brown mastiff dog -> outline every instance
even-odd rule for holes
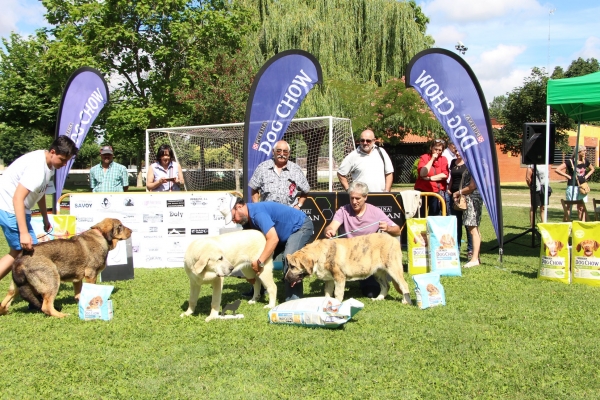
[[[367,235],[350,238],[327,239],[317,240],[294,253],[287,256],[288,268],[285,279],[293,284],[307,276],[315,274],[318,278],[325,281],[325,295],[331,297],[334,291],[336,300],[343,301],[346,280],[361,280],[373,275],[380,285],[381,289],[380,295],[372,300],[383,300],[387,294],[389,287],[387,277],[391,277],[396,290],[403,295],[402,303],[411,304],[409,287],[403,276],[402,255],[399,240],[385,233],[375,233]]]
[[[34,246],[32,251],[26,251],[16,258],[12,268],[13,281],[8,293],[0,305],[0,315],[6,314],[13,299],[18,293],[34,307],[40,309],[47,315],[61,318],[67,315],[54,309],[54,301],[59,290],[60,282],[73,282],[75,297],[78,301],[82,287],[82,282],[95,283],[99,273],[105,269],[108,252],[116,247],[118,241],[128,239],[131,235],[131,230],[123,225],[118,219],[107,218],[86,231],[69,239],[62,239],[41,243]]]

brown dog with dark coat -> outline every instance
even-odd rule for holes
[[[69,239],[60,239],[38,244],[34,246],[32,251],[26,251],[16,258],[12,267],[13,281],[7,294],[0,307],[0,315],[6,314],[11,303],[15,296],[19,294],[34,307],[40,309],[47,315],[61,318],[67,315],[54,309],[54,301],[59,290],[60,282],[73,282],[75,297],[78,301],[82,287],[82,282],[95,283],[99,273],[105,269],[108,252],[116,247],[118,241],[128,239],[131,235],[131,230],[123,225],[118,219],[107,218],[86,231]]]

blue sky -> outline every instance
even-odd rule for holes
[[[452,50],[459,40],[469,48],[464,57],[477,76],[483,89],[488,103],[496,96],[504,94],[521,85],[534,66],[553,69],[557,65],[566,69],[571,62],[579,57],[600,59],[600,0],[554,0],[550,2],[531,0],[416,0],[431,21],[427,31],[436,41],[436,46]],[[0,36],[7,37],[12,30],[26,36],[45,24],[43,16],[45,10],[39,0],[1,0],[3,6],[0,15]]]

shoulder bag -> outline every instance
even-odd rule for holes
[[[457,201],[456,199],[453,204],[453,209],[459,211],[463,211],[467,210],[467,205],[465,196],[459,193],[459,197]],[[462,190],[463,186],[466,169],[465,170],[462,174],[459,189],[459,191]]]

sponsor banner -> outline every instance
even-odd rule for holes
[[[322,73],[320,64],[314,56],[307,52],[300,50],[288,50],[279,53],[267,61],[255,77],[247,104],[244,131],[244,179],[249,182],[257,166],[262,162],[272,157],[272,150],[274,143],[281,139],[305,97],[315,84],[322,83]],[[245,199],[251,202],[250,188],[245,184]]]
[[[101,193],[71,194],[71,214],[77,218],[77,233],[86,230],[106,217],[116,218],[132,230],[132,246],[133,264],[137,268],[183,267],[184,253],[191,241],[217,235],[224,226],[224,217],[217,210],[226,192],[216,192],[140,193],[124,192],[126,193]],[[124,249],[116,249],[119,253],[109,257],[109,262],[115,263],[123,260]]]
[[[486,102],[480,86],[472,70],[460,56],[448,50],[435,48],[423,51],[414,56],[407,67],[406,86],[414,88],[426,102],[441,124],[463,158],[476,183],[487,208],[499,242],[500,255],[503,251],[503,227],[500,188],[496,147]]]
[[[64,89],[59,109],[56,130],[56,137],[67,134],[76,144],[79,149],[91,126],[102,109],[108,103],[109,94],[107,85],[101,73],[95,69],[88,67],[82,67],[74,72],[69,79]],[[56,200],[60,198],[65,181],[74,161],[72,158],[65,166],[57,170],[55,178]]]

